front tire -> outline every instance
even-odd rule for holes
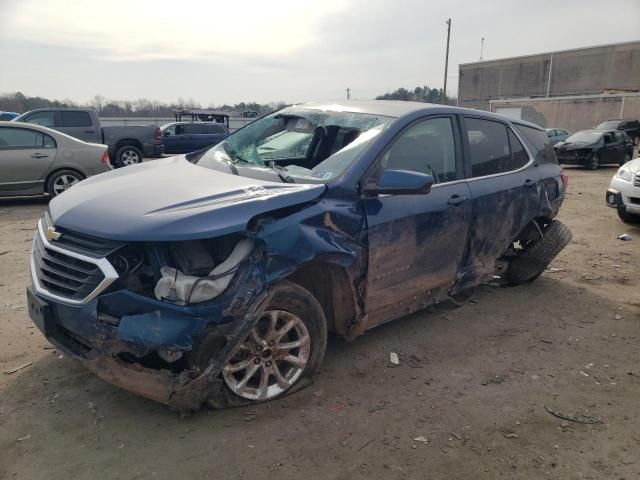
[[[327,339],[327,326],[322,307],[311,293],[297,284],[287,281],[283,281],[273,286],[266,309],[247,337],[240,342],[226,359],[222,372],[224,387],[228,397],[236,399],[228,404],[264,402],[275,399],[295,390],[302,381],[311,379],[319,367],[325,354]],[[199,369],[205,368],[213,353],[199,352]]]
[[[45,186],[45,190],[52,198],[62,193],[85,178],[79,173],[75,171],[66,169],[66,170],[57,171],[50,175]]]
[[[591,170],[597,170],[600,164],[599,160],[599,156],[598,154],[594,152],[590,157],[586,164],[585,163],[586,168],[587,168]]]
[[[621,221],[628,224],[635,224],[640,223],[640,215],[633,214],[626,211],[624,207],[618,207],[617,210],[618,215]]]
[[[143,155],[140,149],[134,146],[130,145],[125,145],[117,150],[115,158],[115,163],[117,167],[124,167],[141,163],[143,159]]]
[[[544,230],[542,238],[526,248],[524,252],[518,254],[511,259],[505,273],[505,277],[510,285],[518,285],[535,280],[539,276],[540,276],[551,262],[566,245],[570,242],[572,235],[568,227],[559,221],[554,220]]]

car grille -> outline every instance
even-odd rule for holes
[[[104,258],[122,247],[125,243],[116,241],[99,238],[71,231],[56,225],[55,230],[61,234],[60,238],[56,241],[56,245],[69,250],[95,258]],[[43,226],[45,231],[49,227],[54,225],[47,211],[43,218]]]
[[[640,187],[640,173],[637,173],[634,177],[634,186],[636,186]]]
[[[92,256],[75,251],[66,243],[61,241],[68,232],[66,232],[57,240],[49,242],[46,238],[44,227],[47,221],[44,219],[39,222],[38,229],[33,245],[31,264],[33,281],[37,292],[43,295],[69,303],[76,304],[86,303],[95,297],[115,280],[118,276],[111,264],[104,258],[96,258],[100,253],[93,252]],[[88,245],[83,245],[82,249],[87,249]]]

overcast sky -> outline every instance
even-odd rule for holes
[[[479,59],[481,38],[485,38],[484,59],[490,59],[640,39],[640,0],[561,0],[476,0],[472,1],[386,0],[225,0],[107,0],[0,0],[0,93],[20,91],[26,94],[85,102],[97,94],[116,99],[146,98],[170,102],[180,97],[193,99],[207,105],[255,100],[261,102],[342,99],[348,86],[354,98],[371,98],[401,86],[412,88],[418,85],[443,86],[447,18],[452,18],[449,94],[457,91],[457,65]]]

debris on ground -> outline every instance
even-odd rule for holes
[[[28,434],[24,436],[17,439],[18,442],[22,442],[23,441],[28,440],[32,437],[30,436],[32,435]]]
[[[630,234],[626,233],[625,233],[618,236],[617,239],[624,241],[630,241],[632,240],[632,236]]]
[[[399,366],[400,364],[400,360],[398,354],[395,352],[390,352],[389,357],[389,361],[391,365],[395,366]]]
[[[561,419],[566,420],[573,422],[587,424],[594,424],[602,422],[601,418],[597,416],[593,416],[582,414],[577,414],[573,415],[555,411],[544,405],[545,410],[552,415],[556,417]]]
[[[4,252],[0,252],[0,256],[10,253],[10,251],[2,251]]]
[[[28,363],[22,365],[18,367],[8,370],[7,369],[4,373],[8,375],[15,373],[19,371],[32,365],[32,362],[28,362]]]
[[[430,441],[430,439],[422,435],[415,437],[414,440],[414,441],[421,442],[425,444],[425,445],[429,443]]]
[[[500,384],[504,382],[506,379],[506,377],[502,375],[495,375],[497,376],[490,377],[482,381],[482,385],[496,384]]]
[[[506,438],[519,438],[519,436],[515,433],[509,432],[511,433],[505,433],[504,436]]]

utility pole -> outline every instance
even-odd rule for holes
[[[482,37],[481,42],[481,48],[479,61],[483,61],[483,52],[485,39],[486,38]]]
[[[351,99],[351,90],[352,89],[348,88],[346,90],[346,99],[349,100]]]
[[[448,71],[449,49],[450,39],[451,23],[451,19],[449,18],[446,23],[448,27],[447,30],[447,38],[446,51],[445,70],[444,74],[443,103],[447,102],[446,101],[447,81]]]

